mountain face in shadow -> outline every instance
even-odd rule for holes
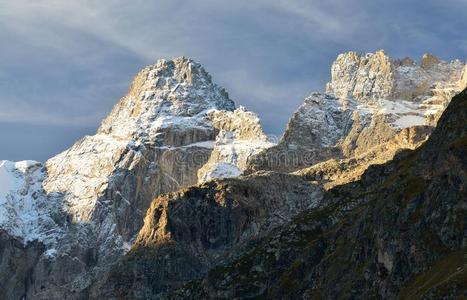
[[[467,251],[467,230],[466,226],[467,198],[467,89],[453,98],[428,141],[417,150],[400,153],[394,160],[383,165],[370,167],[359,181],[336,187],[326,192],[320,207],[305,211],[275,233],[271,234],[258,245],[246,251],[231,263],[216,267],[204,278],[190,283],[169,295],[168,299],[379,299],[460,299],[466,296],[467,271],[466,267]]]

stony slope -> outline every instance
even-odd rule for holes
[[[402,299],[462,299],[467,291],[467,230],[466,226],[467,200],[467,89],[454,98],[441,118],[435,131],[424,145],[415,151],[406,151],[387,164],[368,169],[361,180],[334,188],[325,193],[321,207],[308,210],[229,264],[215,268],[203,279],[195,281],[169,295],[169,299]]]
[[[306,180],[322,185],[325,189],[359,180],[369,166],[374,165],[382,164],[394,158],[395,155],[405,149],[416,149],[425,142],[427,137],[431,134],[432,128],[428,126],[415,126],[402,129],[387,142],[377,146],[373,147],[368,151],[362,154],[354,155],[348,158],[339,159],[334,158],[315,164],[310,167],[298,170],[292,173],[303,177]]]

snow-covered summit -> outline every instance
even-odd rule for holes
[[[127,251],[132,240],[141,227],[145,213],[151,202],[156,196],[198,183],[198,170],[208,163],[215,168],[207,172],[210,178],[239,176],[249,157],[259,151],[271,146],[261,128],[258,116],[242,108],[235,110],[235,105],[224,89],[215,84],[201,65],[188,58],[182,57],[169,60],[161,60],[138,73],[125,96],[116,104],[112,111],[103,122],[95,135],[83,137],[67,150],[49,160],[43,165],[33,162],[2,162],[0,169],[0,229],[26,243],[35,240],[43,243],[47,250],[42,254],[35,270],[37,277],[45,279],[37,285],[50,289],[72,283],[84,289],[89,282],[88,277],[112,264]],[[46,268],[50,260],[55,260],[53,271]],[[71,266],[76,270],[69,276],[63,276]],[[49,281],[41,275],[51,273]]]
[[[201,127],[206,127],[206,113],[211,110],[225,110],[232,111],[236,107],[224,89],[213,83],[211,77],[200,64],[183,56],[172,60],[158,60],[156,64],[145,68],[134,78],[128,93],[115,107],[99,128],[98,133],[124,138],[129,137],[153,141],[160,129],[170,127],[174,128]]]
[[[352,51],[338,55],[331,68],[331,81],[327,84],[326,92],[338,98],[353,99],[359,102],[362,109],[370,110],[376,113],[389,114],[394,126],[402,128],[418,125],[435,125],[439,116],[453,96],[465,87],[462,76],[466,69],[466,65],[459,60],[455,60],[448,62],[442,60],[430,54],[424,54],[419,63],[410,58],[398,59],[390,58],[382,49],[374,53],[360,54]]]
[[[418,64],[411,58],[395,59],[388,56],[383,50],[373,53],[359,54],[353,51],[338,55],[331,68],[331,79],[326,88],[326,93],[313,93],[305,99],[303,103],[289,120],[286,130],[277,147],[266,150],[253,158],[248,170],[260,170],[269,169],[285,171],[296,170],[332,158],[336,159],[366,152],[386,143],[401,132],[410,129],[414,132],[421,131],[426,139],[428,130],[421,129],[433,127],[453,96],[467,86],[467,66],[459,60],[448,62],[426,53]],[[425,139],[420,136],[415,144],[401,143],[413,147]]]
[[[151,161],[161,159],[156,157],[145,157],[147,151],[155,147],[161,149],[174,149],[187,146],[215,140],[216,131],[208,115],[218,111],[233,111],[235,106],[225,90],[212,82],[211,77],[200,64],[183,56],[172,60],[161,60],[139,72],[133,81],[127,95],[122,98],[109,115],[102,123],[96,135],[85,137],[68,150],[46,162],[49,175],[44,184],[47,193],[63,193],[71,214],[78,220],[88,220],[95,210],[99,196],[106,191],[112,179],[112,174],[122,168],[130,170],[136,167],[139,160]],[[183,185],[184,181],[168,175],[171,171],[165,173],[178,185]]]

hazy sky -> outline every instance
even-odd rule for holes
[[[159,59],[185,55],[201,63],[212,76],[215,82],[226,88],[233,100],[260,115],[265,129],[268,133],[281,134],[289,117],[310,91],[322,91],[329,76],[329,67],[338,53],[353,50],[366,53],[384,48],[391,56],[420,58],[424,52],[430,52],[446,60],[457,58],[465,60],[467,56],[467,0],[412,1],[344,0],[297,1],[273,0],[226,1],[212,0],[189,1],[175,0],[105,0],[0,0],[0,158],[13,160],[32,159],[43,161],[68,147],[78,138],[86,134],[93,134],[101,120],[125,93],[132,78],[141,68]]]

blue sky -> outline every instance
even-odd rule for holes
[[[350,50],[369,52],[384,48],[392,57],[410,56],[417,59],[427,51],[447,60],[458,58],[464,60],[467,56],[467,0],[420,1],[400,0],[390,1],[366,0],[294,1],[290,0],[220,1],[210,0],[190,1],[174,0],[160,1],[138,0],[129,1],[119,0],[94,1],[88,0],[0,0],[0,158],[13,160],[32,159],[43,161],[72,145],[76,139],[86,134],[93,134],[102,119],[125,93],[132,78],[141,68],[159,59],[184,55],[199,61],[211,74],[215,82],[225,87],[233,100],[260,115],[265,129],[268,133],[281,134],[289,117],[310,91],[322,91],[329,76],[329,67],[337,54]]]

